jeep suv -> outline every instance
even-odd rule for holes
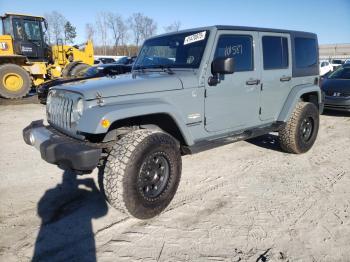
[[[48,125],[44,125],[42,120],[36,121],[22,131],[25,143],[37,147],[43,159],[64,169],[68,168],[82,172],[90,172],[98,166],[103,172],[103,185],[106,198],[112,206],[128,214],[141,219],[154,217],[167,207],[176,192],[181,176],[181,155],[191,154],[239,140],[244,140],[271,132],[279,132],[280,144],[284,151],[297,154],[307,152],[315,142],[319,126],[319,113],[323,106],[321,93],[318,83],[318,49],[317,36],[311,33],[283,30],[230,26],[214,26],[161,35],[146,40],[133,67],[132,74],[54,87],[50,90],[46,108]]]

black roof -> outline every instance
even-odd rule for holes
[[[298,34],[308,34],[316,36],[316,34],[308,32],[300,31],[289,30],[281,29],[264,28],[254,27],[238,26],[224,25],[217,25],[213,26],[215,27],[219,30],[229,30],[246,31],[250,31],[269,32],[281,33]]]

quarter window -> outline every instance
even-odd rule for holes
[[[295,53],[296,67],[299,68],[304,68],[311,67],[317,64],[317,50],[316,39],[296,37],[298,38],[295,38]]]
[[[224,35],[220,37],[217,46],[215,54],[215,58],[220,57],[233,57],[235,65],[235,71],[239,72],[240,71],[253,71],[253,52],[252,37],[244,35]]]
[[[263,53],[263,59],[264,69],[280,69],[287,68],[288,66],[288,41],[286,37],[265,36],[264,35],[262,39]]]

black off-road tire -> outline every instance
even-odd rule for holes
[[[69,76],[71,77],[75,77],[83,70],[89,67],[91,67],[87,64],[83,63],[79,63],[77,64],[72,68],[71,69],[69,72]]]
[[[26,96],[29,92],[31,88],[32,84],[32,83],[31,79],[27,71],[20,66],[15,64],[4,64],[0,66],[0,96],[1,96],[8,99],[18,99]],[[12,73],[21,78],[22,84],[19,90],[13,91],[12,91],[5,87],[4,82],[7,75],[11,74]]]
[[[173,137],[161,131],[154,131],[146,129],[142,129],[133,131],[121,138],[112,149],[108,156],[104,167],[103,182],[104,191],[107,199],[112,206],[122,212],[140,219],[149,219],[161,213],[168,205],[174,197],[180,181],[182,165],[179,145]],[[151,198],[146,196],[139,185],[142,175],[141,171],[148,159],[154,156],[155,154],[159,154],[167,161],[168,165],[169,174],[163,189],[157,196]]]
[[[307,102],[299,102],[296,107],[291,117],[284,127],[279,131],[279,139],[281,148],[286,152],[290,153],[299,154],[304,153],[311,149],[317,137],[319,126],[319,112],[317,108],[313,103]],[[309,131],[305,133],[305,125],[309,129],[311,126],[311,132],[309,135]]]

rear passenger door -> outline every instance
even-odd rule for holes
[[[265,122],[275,121],[277,118],[291,89],[292,67],[291,44],[290,34],[260,32],[259,34],[262,66],[260,104],[261,108],[260,113],[260,119]]]

